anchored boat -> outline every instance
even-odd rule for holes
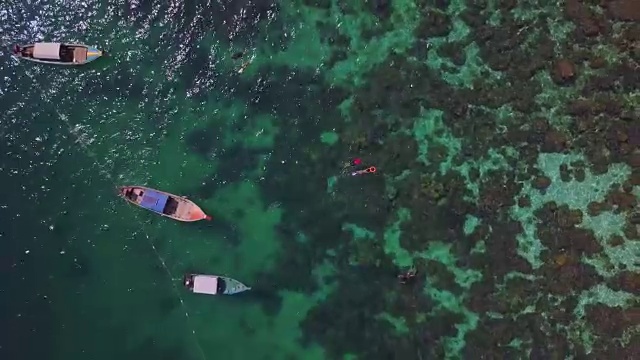
[[[184,276],[184,286],[192,292],[196,293],[212,295],[231,295],[250,290],[251,288],[234,279],[222,276],[197,274],[188,274]]]
[[[182,196],[178,196],[165,192],[141,186],[123,186],[119,188],[119,195],[127,201],[133,204],[164,216],[183,222],[192,222],[202,220],[211,220],[211,217],[205,214],[203,210],[193,202]]]
[[[81,44],[75,44],[53,43],[42,42],[38,43],[20,46],[21,45],[15,45],[13,52],[16,57],[34,62],[61,65],[82,65],[93,61],[104,55],[103,52],[93,47]]]

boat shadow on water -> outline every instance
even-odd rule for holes
[[[224,221],[219,218],[214,218],[214,221],[208,222],[201,222],[192,225],[196,227],[200,230],[209,234],[213,234],[217,238],[219,237],[223,239],[225,243],[233,247],[238,247],[241,243],[241,239],[239,231],[236,225],[230,222]]]
[[[218,299],[222,298],[221,301],[238,303],[239,304],[260,304],[268,315],[276,315],[280,310],[282,302],[282,298],[277,290],[258,287],[252,287],[251,290],[231,296],[219,296]]]
[[[259,284],[246,284],[251,288],[248,290],[233,294],[217,294],[212,296],[207,294],[192,294],[195,296],[207,298],[212,300],[215,298],[216,302],[240,304],[247,304],[245,305],[260,303],[267,314],[277,314],[281,307],[282,298],[277,289],[267,285],[258,283]],[[187,287],[183,281],[183,286]]]

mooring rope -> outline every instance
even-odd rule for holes
[[[83,151],[99,169],[99,173],[106,178],[116,187],[117,183],[114,176],[107,170],[106,166],[99,161],[99,158],[95,152],[91,150],[83,137],[87,134],[81,133],[82,128],[77,126],[73,126],[66,115],[62,114],[57,110],[55,110],[56,114],[66,127],[70,135],[74,137],[76,143],[80,146]],[[155,255],[163,268],[169,277],[174,294],[178,297],[186,319],[188,327],[191,331],[202,359],[207,360],[205,353],[201,345],[191,319],[188,308],[175,283],[175,277],[167,265],[165,260],[160,254],[155,245],[149,236],[147,231],[143,228],[143,234]],[[45,97],[43,91],[40,91],[40,97],[43,102],[51,106],[55,109],[57,108]],[[39,84],[34,76],[29,71],[25,72],[36,86],[39,89]],[[140,222],[144,225],[148,224]]]

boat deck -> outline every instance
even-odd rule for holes
[[[132,187],[125,190],[122,194],[128,201],[148,210],[182,221],[195,221],[207,218],[200,208],[185,198],[176,196],[150,189]]]
[[[87,59],[87,49],[83,47],[76,47],[74,50],[73,54],[74,62],[78,63],[85,62]]]
[[[189,219],[191,218],[191,214],[192,206],[191,204],[184,201],[178,200],[178,204],[174,214],[172,216],[183,219]]]

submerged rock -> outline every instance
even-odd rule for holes
[[[555,83],[561,85],[572,83],[575,79],[577,75],[576,69],[574,63],[567,59],[561,59],[557,60],[553,67],[552,78]]]
[[[541,150],[544,152],[563,152],[566,148],[568,140],[567,136],[563,133],[554,129],[552,129],[545,134],[544,142],[542,145]]]
[[[626,210],[631,210],[637,205],[637,201],[634,195],[620,191],[613,191],[607,195],[607,202],[612,205],[617,205],[619,209]]]
[[[607,60],[602,57],[598,57],[600,56],[592,58],[589,62],[589,64],[592,69],[597,69],[605,67],[607,64]]]
[[[551,184],[551,180],[549,177],[545,176],[538,176],[533,182],[533,187],[540,190],[544,190],[550,186]]]
[[[600,215],[603,211],[605,211],[605,205],[598,202],[593,201],[588,204],[588,214],[593,217],[596,216]]]
[[[640,153],[636,152],[628,156],[627,160],[627,164],[632,167],[636,168],[640,168]]]
[[[526,208],[531,206],[531,201],[529,197],[527,196],[523,196],[518,199],[518,206],[522,208]]]
[[[608,3],[607,6],[610,16],[617,20],[630,21],[640,21],[640,1],[636,0],[615,0]]]

